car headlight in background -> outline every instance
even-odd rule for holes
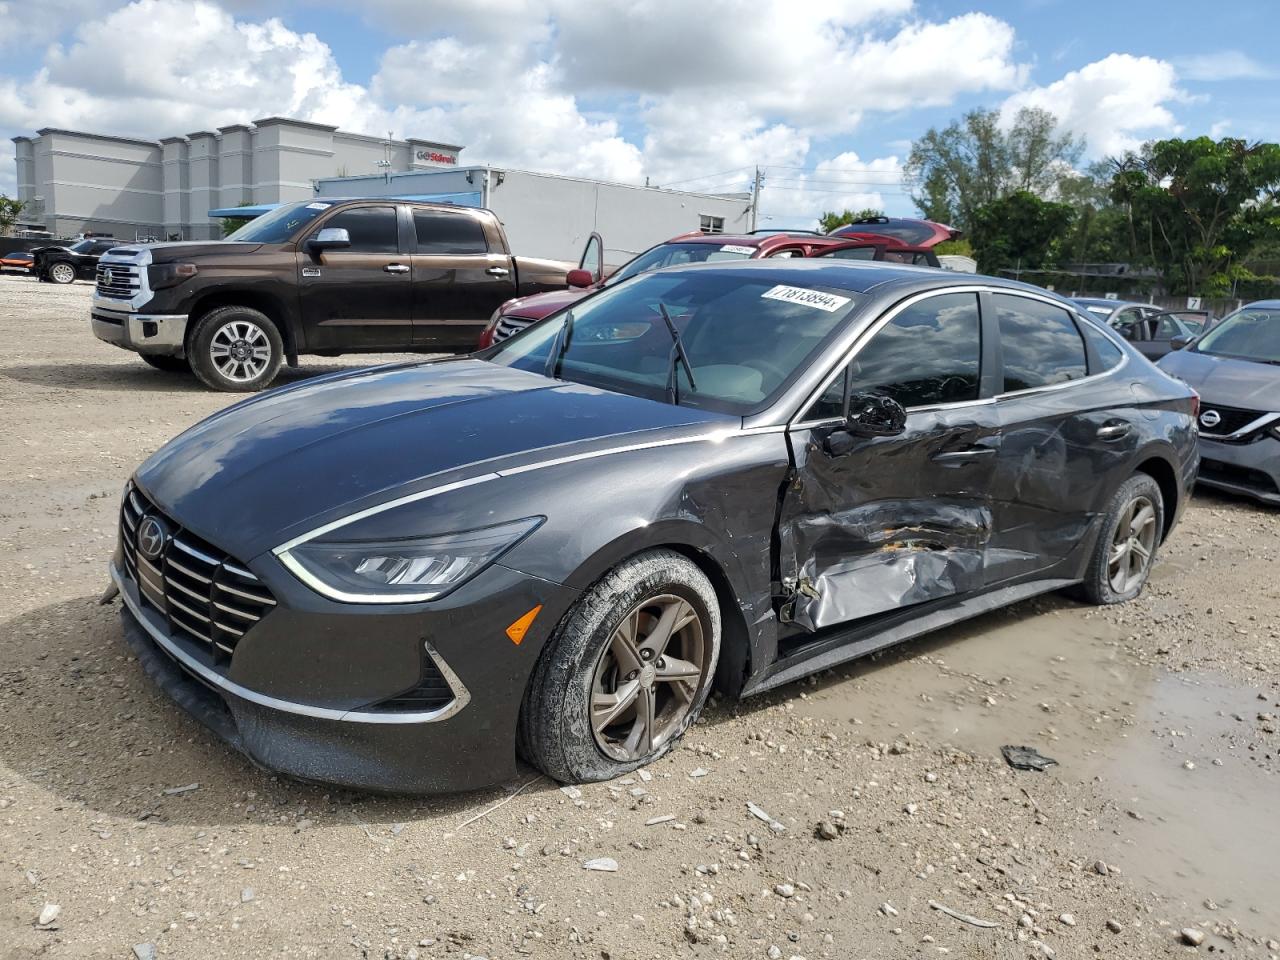
[[[403,603],[436,600],[466,582],[538,527],[545,518],[533,517],[480,529],[444,535],[377,541],[308,541],[288,548],[277,555],[283,564],[308,586],[331,599],[356,603]]]

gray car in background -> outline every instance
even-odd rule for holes
[[[1280,506],[1280,299],[1252,303],[1226,318],[1185,349],[1171,353],[1158,362],[1161,369],[1187,383],[1201,395],[1202,404],[1199,416],[1201,462],[1199,483],[1245,495]]]

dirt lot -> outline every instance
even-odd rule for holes
[[[530,773],[501,789],[439,800],[370,798],[279,781],[249,765],[158,695],[125,651],[115,606],[100,607],[120,488],[136,463],[182,428],[232,401],[92,339],[86,320],[90,288],[0,279],[0,808],[0,959],[47,957],[602,958],[1162,957],[1197,951],[1181,941],[1204,936],[1198,951],[1257,957],[1280,955],[1280,830],[1276,826],[1280,741],[1280,514],[1246,502],[1199,494],[1139,602],[1102,612],[1053,596],[996,613],[887,655],[741,705],[715,704],[681,749],[633,779],[566,790]],[[1045,773],[1015,772],[1000,759],[1001,744],[1031,744],[1060,762]],[[585,871],[584,861],[614,858],[617,872]],[[753,817],[751,801],[783,829]],[[983,922],[957,920],[934,903]],[[333,366],[309,363],[299,377]]]

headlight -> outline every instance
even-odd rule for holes
[[[311,588],[334,600],[357,603],[407,603],[437,599],[469,580],[539,526],[544,517],[533,517],[482,529],[445,535],[385,541],[309,541],[292,547],[278,555],[283,564]]]
[[[149,286],[154,290],[177,285],[196,275],[198,271],[197,265],[190,263],[162,263],[151,265],[148,269]]]

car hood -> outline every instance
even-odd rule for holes
[[[741,419],[595,389],[473,359],[402,364],[328,377],[260,395],[210,417],[169,442],[140,467],[134,478],[151,500],[175,521],[245,562],[285,541],[353,511],[422,489],[504,467],[615,445],[620,437],[654,439],[701,431],[710,423],[738,425]]]
[[[508,301],[503,304],[502,311],[503,316],[516,316],[536,320],[540,320],[594,292],[596,288],[574,288],[537,294]]]
[[[1167,373],[1182,380],[1199,393],[1204,403],[1269,412],[1280,411],[1280,366],[1205,354],[1189,350],[1171,352],[1159,361],[1158,366]]]
[[[146,249],[151,253],[151,263],[181,262],[193,258],[207,256],[228,256],[240,254],[250,254],[259,250],[263,244],[257,242],[225,241],[184,241],[148,245]]]

